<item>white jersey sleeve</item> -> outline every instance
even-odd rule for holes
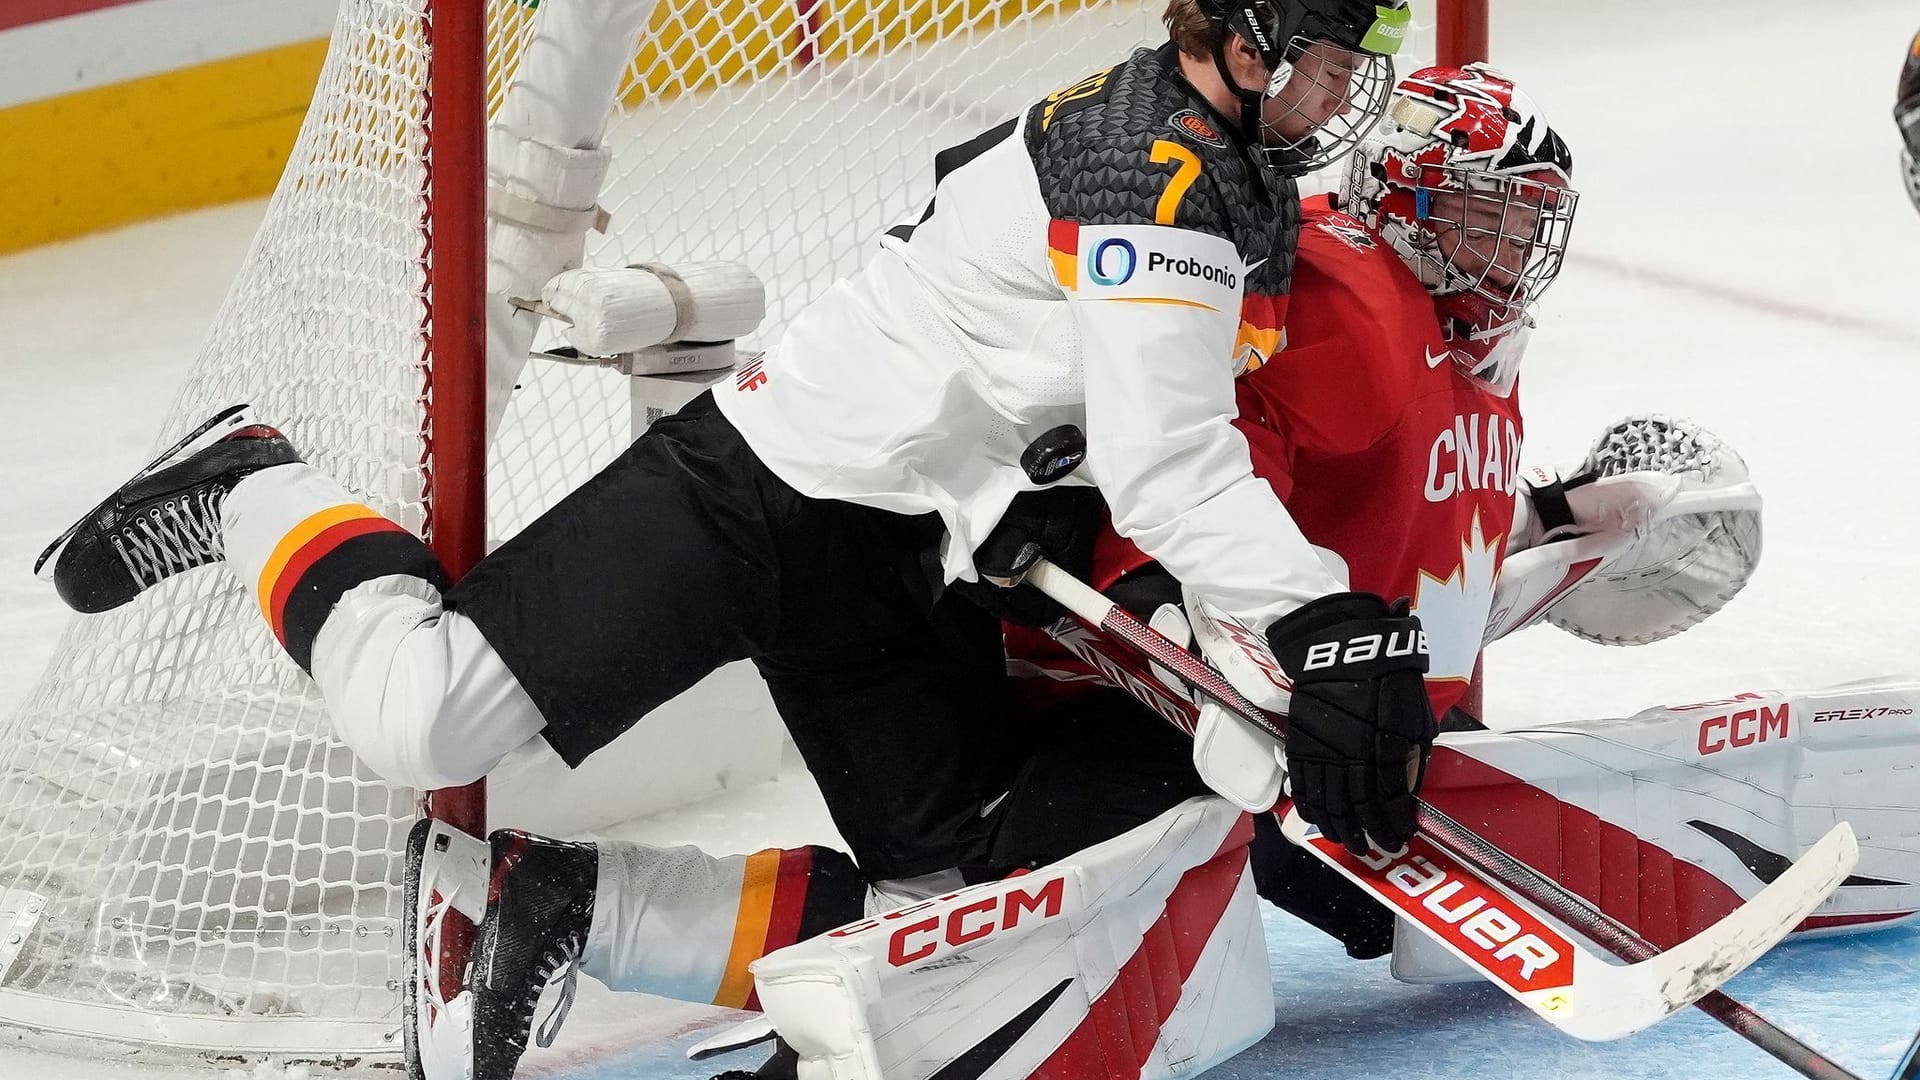
[[[1268,484],[1254,476],[1246,440],[1231,423],[1237,412],[1233,382],[1245,265],[1231,241],[1217,235],[1159,225],[1085,226],[1056,222],[1052,240],[1076,246],[1076,258],[1054,260],[1079,326],[1084,353],[1089,471],[1109,504],[1115,528],[1192,589],[1250,625],[1261,627],[1297,605],[1342,587],[1321,563]]]

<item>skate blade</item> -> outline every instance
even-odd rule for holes
[[[442,1080],[471,1076],[471,995],[462,992],[442,1004],[442,1022],[436,1039],[423,1038],[422,1025],[430,1019],[421,1012],[421,912],[424,893],[440,892],[454,901],[453,910],[477,927],[484,915],[490,853],[489,844],[442,822],[422,818],[409,833],[403,894],[405,959],[402,1000],[404,1054],[409,1080]],[[447,1043],[453,1038],[468,1039],[465,1056],[457,1053],[449,1060]],[[432,881],[428,881],[430,845],[433,849]]]
[[[51,581],[59,553],[85,523],[91,520],[127,487],[150,475],[177,457],[186,456],[218,441],[233,431],[251,425],[250,405],[245,403],[228,407],[205,422],[156,457],[75,522],[41,552],[34,564],[32,573],[42,580]]]

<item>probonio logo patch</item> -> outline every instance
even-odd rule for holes
[[[1139,259],[1134,245],[1127,240],[1116,238],[1107,238],[1098,243],[1090,252],[1088,258],[1088,271],[1092,281],[1101,286],[1115,286],[1128,281],[1136,271]]]
[[[1194,278],[1222,285],[1230,289],[1239,287],[1239,276],[1228,266],[1208,263],[1202,260],[1180,256],[1169,256],[1160,252],[1150,252],[1147,269],[1151,272],[1159,272]]]

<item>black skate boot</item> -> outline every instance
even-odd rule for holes
[[[275,429],[252,420],[248,406],[239,405],[217,414],[153,461],[50,545],[34,564],[36,575],[51,564],[51,575],[62,601],[77,611],[93,614],[119,607],[168,577],[224,558],[219,511],[226,495],[243,477],[270,466],[301,461],[293,446]]]
[[[514,830],[496,830],[491,837],[491,871],[487,910],[467,969],[465,987],[472,999],[474,1060],[472,1080],[510,1080],[526,1047],[541,991],[552,982],[563,981],[561,1001],[538,1035],[539,1046],[550,1046],[570,1006],[580,958],[591,926],[598,872],[598,854],[595,845],[554,841]]]

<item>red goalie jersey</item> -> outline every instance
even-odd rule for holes
[[[1306,537],[1353,589],[1411,599],[1427,631],[1432,655],[1428,686],[1437,716],[1465,693],[1480,647],[1514,505],[1522,430],[1517,395],[1499,398],[1468,377],[1453,360],[1430,297],[1412,271],[1378,234],[1321,198],[1307,199],[1283,347],[1268,362],[1239,376],[1239,426],[1250,444],[1254,472],[1272,485]],[[1102,590],[1150,561],[1133,544],[1109,532],[1096,544],[1093,584]],[[1085,671],[1035,631],[1009,631],[1009,653],[1070,679]]]

